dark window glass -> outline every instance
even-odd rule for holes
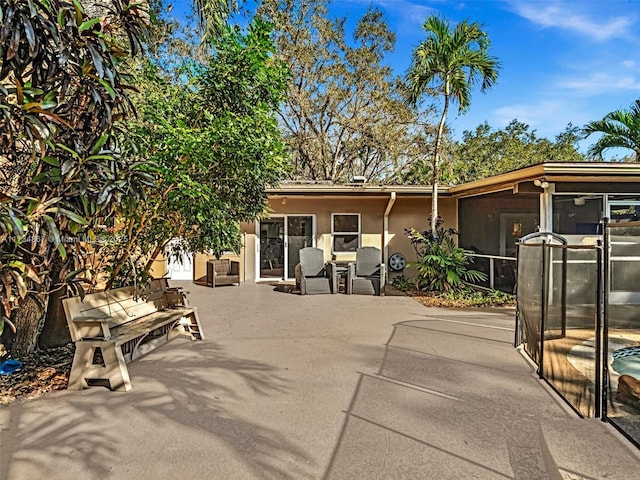
[[[603,209],[603,198],[599,195],[554,195],[552,203],[553,219],[553,233],[572,235],[592,235],[600,233],[600,225]]]

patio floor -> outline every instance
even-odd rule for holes
[[[578,419],[535,375],[532,366],[512,347],[514,315],[511,311],[432,309],[404,296],[375,297],[336,295],[302,296],[277,290],[273,286],[248,284],[213,289],[184,282],[171,282],[185,287],[201,318],[207,341],[193,343],[180,338],[129,365],[134,390],[123,394],[96,387],[80,392],[61,391],[37,400],[0,409],[0,479],[149,479],[292,480],[315,479],[481,479],[636,478],[640,465],[637,453],[602,421]]]

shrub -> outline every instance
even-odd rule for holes
[[[472,252],[457,246],[453,237],[458,233],[452,228],[446,229],[442,228],[443,220],[439,217],[436,223],[436,231],[428,230],[420,232],[413,228],[405,229],[405,233],[410,240],[416,252],[417,262],[410,262],[406,265],[416,267],[418,271],[416,285],[419,290],[433,292],[439,292],[458,291],[462,289],[465,281],[474,282],[485,280],[487,275],[479,271],[470,269],[469,265],[473,262]]]
[[[403,275],[405,274],[403,274],[394,277],[391,281],[392,286],[400,291],[407,293],[415,289],[415,283],[410,280]]]

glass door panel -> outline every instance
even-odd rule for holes
[[[313,246],[313,216],[287,216],[287,239],[286,243],[287,259],[287,272],[286,279],[290,280],[295,278],[295,267],[299,262],[300,257],[299,253],[302,248]]]
[[[285,260],[284,256],[285,222],[285,218],[272,218],[260,220],[260,278],[283,278]]]

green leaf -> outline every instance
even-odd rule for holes
[[[7,212],[13,226],[17,235],[22,236],[24,233],[24,227],[22,222],[15,214],[11,208]]]
[[[94,155],[98,153],[100,151],[107,141],[109,137],[107,134],[103,134],[94,145],[91,150],[91,154]]]
[[[22,272],[25,268],[25,263],[19,260],[11,260],[13,261],[9,261],[7,265],[11,268],[19,270]]]
[[[48,182],[49,178],[48,172],[42,172],[37,175],[30,181],[35,184],[36,184],[44,182]]]
[[[53,237],[53,241],[55,246],[59,246],[61,243],[60,233],[56,224],[54,220],[51,216],[47,215],[43,215],[43,218],[47,224],[49,232]]]
[[[81,273],[85,271],[85,269],[84,268],[80,268],[68,273],[64,278],[64,281],[68,281],[74,278],[80,274]]]
[[[57,91],[56,90],[52,90],[46,94],[42,101],[42,108],[44,109],[48,109],[53,108],[58,105],[56,99],[57,95]]]
[[[59,245],[58,243],[57,249],[63,261],[67,259],[67,252],[63,244],[61,242]]]
[[[42,157],[42,161],[46,163],[55,167],[59,167],[60,165],[60,163],[58,159],[53,157],[45,156],[47,157]]]
[[[57,15],[57,20],[58,26],[62,29],[64,28],[65,24],[64,20],[65,10],[65,9],[60,8]]]
[[[114,157],[112,155],[100,154],[95,154],[97,155],[92,155],[86,158],[86,160],[92,160],[90,161],[101,160],[113,160]]]
[[[74,158],[79,159],[79,154],[74,150],[63,144],[57,143],[59,144],[56,144],[57,147],[71,154]]]
[[[116,93],[112,86],[106,81],[102,79],[98,79],[99,82],[107,91],[112,99],[116,99]]]
[[[90,223],[86,219],[75,213],[69,210],[59,207],[54,207],[47,210],[47,212],[57,213],[61,215],[65,216],[76,223],[82,225],[87,225]]]
[[[96,24],[101,22],[101,18],[94,18],[83,22],[82,23],[78,28],[78,32],[81,33],[89,29]]]

